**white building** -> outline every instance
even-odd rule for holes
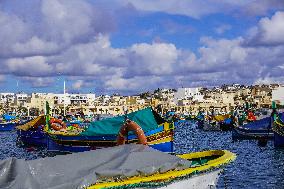
[[[13,93],[0,93],[0,103],[8,103],[6,102],[10,103],[14,103],[15,99],[15,94]]]
[[[64,105],[65,102],[65,105],[69,105],[71,104],[70,97],[68,94],[55,94],[54,97],[54,104],[59,105]]]
[[[23,106],[28,100],[29,95],[25,93],[19,93],[15,95],[16,105],[22,105]]]
[[[179,99],[180,100],[190,100],[194,101],[201,102],[203,101],[204,95],[203,96],[200,92],[200,88],[178,88],[178,89],[174,96],[174,103],[177,104],[178,104]]]
[[[71,94],[67,93],[65,94],[55,94],[54,97],[54,104],[63,105],[68,105],[72,104],[73,105],[79,105],[84,104],[84,105],[93,103],[95,100],[95,94],[92,93],[88,94]]]
[[[75,105],[86,104],[90,104],[95,101],[95,94],[89,93],[91,94],[70,94],[68,95],[70,99],[70,103]]]
[[[284,105],[284,86],[282,86],[274,90],[272,90],[272,101],[276,101],[277,102],[281,104],[279,105]]]

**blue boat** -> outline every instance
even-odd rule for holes
[[[44,131],[45,120],[45,116],[43,115],[41,115],[36,118],[16,127],[17,131],[17,140],[19,144],[26,146],[31,146],[29,145],[36,146],[42,146],[46,147],[47,139],[46,135]]]
[[[17,119],[16,121],[17,116],[16,118],[15,113],[10,113],[2,115],[2,121],[0,121],[0,131],[9,131],[14,130],[16,125],[17,125]]]
[[[35,129],[30,129],[25,131],[25,130],[18,129],[17,132],[18,137],[17,140],[22,144],[20,145],[33,146],[41,146],[45,147],[47,143],[47,138],[45,132],[43,131],[43,127],[39,127]]]
[[[5,123],[0,123],[0,131],[10,131],[14,130],[17,124],[16,122],[3,122]]]
[[[115,146],[118,133],[117,129],[121,127],[124,116],[120,116],[89,123],[89,126],[84,126],[87,130],[78,133],[76,129],[67,131],[68,130],[56,131],[52,130],[47,123],[45,129],[41,129],[40,125],[45,125],[47,116],[39,116],[39,117],[21,126],[17,127],[18,139],[23,143],[28,145],[45,146],[50,151],[77,152],[85,151],[105,147]],[[140,122],[142,128],[146,128],[145,133],[149,146],[164,152],[172,152],[173,148],[173,124],[165,123],[162,125],[157,125],[160,121],[156,114],[150,108],[131,113],[126,115],[134,119],[137,123]],[[137,142],[137,136],[130,133],[127,139],[127,143],[133,143]]]
[[[268,117],[262,118],[262,119],[251,122],[249,122],[243,125],[236,127],[232,130],[232,138],[233,140],[252,139],[273,139],[274,134],[271,127],[271,118],[269,115]]]
[[[279,116],[275,116],[275,119],[273,123],[274,139],[274,146],[277,147],[284,147],[284,113],[280,113],[280,114],[277,115]]]
[[[93,150],[102,148],[107,147],[116,146],[117,135],[103,135],[91,136],[77,135],[71,136],[59,134],[47,134],[47,151],[74,152],[79,152]],[[149,146],[160,151],[169,153],[173,152],[173,129],[167,129],[162,125],[156,129],[146,132],[145,133]],[[127,143],[136,143],[138,139],[135,134],[130,134],[127,138]]]

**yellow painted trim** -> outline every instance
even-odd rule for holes
[[[197,158],[215,155],[222,155],[221,157],[208,161],[206,164],[182,170],[175,170],[169,171],[165,173],[158,173],[153,175],[147,176],[140,176],[132,177],[128,179],[121,181],[112,182],[104,183],[98,183],[87,188],[90,189],[97,189],[121,186],[135,184],[146,182],[152,182],[167,181],[175,178],[184,176],[189,175],[197,171],[204,171],[209,170],[212,168],[216,168],[224,164],[228,163],[236,158],[235,154],[225,150],[212,150],[210,151],[198,152],[189,154],[179,155],[178,156],[182,158],[189,159]]]
[[[284,126],[284,125],[277,120],[274,122],[281,126]]]
[[[150,142],[146,143],[149,145],[159,144],[162,143],[171,142],[172,141],[172,137],[170,135],[169,137],[165,137],[161,139]]]

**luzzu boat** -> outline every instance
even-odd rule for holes
[[[119,131],[125,120],[125,116],[119,116],[110,118],[99,121],[91,122],[88,128],[82,132],[77,132],[76,128],[74,132],[70,131],[67,132],[63,130],[54,132],[55,131],[48,130],[46,131],[47,135],[47,149],[50,151],[73,152],[78,152],[107,147],[115,146]],[[164,120],[156,114],[151,108],[146,108],[146,109],[131,113],[126,116],[140,125],[145,134],[147,138],[148,145],[154,148],[164,152],[173,152],[173,124],[167,123],[160,123]],[[135,143],[138,141],[138,137],[134,134],[130,133],[127,137],[126,143]]]
[[[7,188],[27,188],[31,189],[44,188],[80,188],[97,189],[140,188],[159,188],[176,189],[180,188],[185,189],[197,189],[214,188],[216,184],[221,171],[224,166],[235,159],[237,155],[225,150],[213,150],[180,155],[175,156],[158,151],[145,145],[130,144],[91,151],[58,156],[26,161],[18,159],[12,158],[0,161],[1,169],[0,186]],[[13,174],[13,177],[7,176]],[[21,176],[25,173],[25,177]]]
[[[79,134],[75,134],[63,132],[51,133],[49,132],[47,135],[47,148],[49,151],[72,152],[79,152],[97,149],[107,147],[115,146],[116,144],[117,134],[113,135],[102,135],[86,136]],[[165,123],[164,125],[161,125],[156,129],[151,130],[145,133],[148,143],[148,145],[154,148],[164,152],[173,152],[173,130],[169,128],[169,124]],[[138,140],[136,135],[131,134],[127,136],[127,143],[136,143]]]
[[[50,151],[73,152],[89,151],[90,150],[105,147],[115,146],[119,130],[124,121],[124,116],[114,117],[116,118],[110,118],[90,123],[86,130],[75,127],[69,127],[64,130],[55,131],[50,128],[48,115],[46,116],[43,115],[21,126],[17,126],[17,131],[19,144],[48,147],[46,148]],[[157,124],[164,121],[150,108],[146,108],[146,109],[128,114],[127,116],[137,122],[145,132],[148,144],[154,148],[166,152],[173,152],[173,130],[174,124],[165,122],[159,125]],[[135,143],[138,139],[136,135],[130,133],[127,137],[126,143]],[[42,125],[44,125],[48,126],[43,129]]]
[[[274,119],[272,130],[273,128],[274,136],[274,146],[277,147],[284,147],[284,113],[280,113],[280,114],[277,115],[279,116],[275,116],[275,121]]]
[[[25,145],[41,146],[45,147],[47,143],[46,134],[45,134],[43,126],[44,126],[46,122],[45,117],[44,115],[41,115],[36,118],[24,124],[20,125],[16,127],[18,138],[17,136],[17,140],[20,144]]]
[[[198,120],[198,127],[203,130],[206,131],[226,131],[231,130],[233,126],[233,122],[231,118],[231,115],[227,114],[226,115],[222,115],[206,116],[198,116],[200,117]]]
[[[18,119],[17,121],[16,116],[7,114],[5,114],[1,117],[3,117],[3,122],[0,122],[0,131],[9,131],[14,130],[18,122]]]
[[[0,131],[10,131],[14,130],[17,124],[16,122],[3,122],[5,123],[0,123]]]
[[[264,139],[262,138],[269,139],[273,139],[274,134],[271,127],[271,117],[269,116],[262,118],[262,119],[246,123],[246,124],[235,127],[232,131],[232,136],[233,140],[252,139]]]

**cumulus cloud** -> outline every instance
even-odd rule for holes
[[[42,88],[47,87],[53,84],[54,84],[55,80],[53,77],[32,77],[24,76],[26,77],[21,77],[20,79],[25,82],[29,83],[33,86],[31,87],[38,88]]]
[[[204,0],[200,1],[188,0],[166,0],[168,1],[160,0],[154,0],[156,1],[148,0],[124,0],[122,1],[125,5],[131,3],[136,9],[144,11],[159,12],[164,12],[169,14],[173,14],[184,15],[195,18],[201,18],[202,16],[206,16],[210,14],[219,13],[231,13],[235,14],[258,15],[262,15],[266,14],[269,10],[273,10],[281,8],[284,9],[284,2],[277,0],[257,0],[259,1],[251,0],[232,1],[222,0],[217,0],[219,1],[211,0]]]
[[[164,43],[156,43],[150,44],[142,43],[140,44],[135,44],[129,48],[128,55],[128,56],[130,60],[131,67],[129,68],[131,72],[127,73],[127,75],[132,77],[138,75],[164,75],[171,74],[173,70],[174,63],[177,61],[178,55],[178,51],[175,46],[176,45]]]
[[[2,71],[6,73],[15,74],[13,75],[20,76],[47,76],[53,74],[53,67],[49,64],[46,62],[46,58],[42,56],[33,56],[35,57],[17,58],[12,58],[8,59],[4,62]]]
[[[279,11],[274,14],[271,18],[265,17],[260,20],[257,26],[250,29],[249,34],[249,42],[247,42],[251,45],[283,45],[284,43],[284,26],[283,22],[284,18],[284,12]]]
[[[99,76],[111,74],[115,71],[114,69],[127,65],[127,60],[125,57],[125,49],[116,49],[111,47],[110,42],[108,36],[98,35],[94,41],[88,43],[82,44],[74,45],[61,54],[55,57],[50,58],[56,65],[56,72],[67,75],[73,75],[77,76],[86,75]]]
[[[224,33],[229,30],[231,30],[232,26],[227,24],[222,24],[224,25],[221,25],[215,28],[215,32],[220,35]]]
[[[111,41],[111,32],[115,27],[114,19],[111,13],[97,6],[98,2],[92,4],[88,1],[70,0],[66,1],[52,0],[37,1],[37,9],[31,11],[32,17],[25,12],[26,7],[22,3],[19,9],[13,7],[9,13],[0,9],[0,25],[3,26],[0,31],[0,63],[1,67],[0,74],[8,74],[16,76],[35,87],[45,87],[53,85],[57,76],[63,76],[70,80],[73,90],[80,90],[84,88],[93,88],[97,90],[114,91],[143,91],[160,87],[193,86],[211,86],[226,83],[253,83],[257,81],[276,80],[283,77],[284,43],[284,30],[281,22],[284,18],[283,12],[277,12],[270,18],[266,17],[261,19],[256,27],[250,30],[249,37],[245,36],[236,37],[231,39],[222,38],[204,37],[200,38],[200,46],[193,50],[178,48],[175,44],[162,40],[156,40],[151,43],[134,43],[126,47],[114,47]],[[237,7],[254,6],[254,14],[261,14],[270,9],[267,4],[256,5],[256,1],[188,1],[183,0],[177,1],[173,0],[165,1],[142,1],[138,0],[126,1],[115,1],[117,7],[126,2],[132,9],[146,11],[161,11],[171,14],[180,14],[197,18],[224,10],[232,13]],[[191,31],[189,27],[169,21],[162,26],[173,26],[167,32],[174,33],[178,30],[186,30],[187,33]],[[215,31],[221,35],[232,27],[228,25],[220,25]],[[272,7],[283,4],[271,0]]]
[[[114,30],[115,26],[114,21],[111,14],[106,11],[101,10],[86,1],[68,0],[69,1],[49,0],[42,0],[40,1],[29,1],[19,2],[19,4],[9,3],[5,2],[4,5],[9,6],[8,10],[11,9],[9,13],[0,10],[0,25],[6,27],[1,27],[0,34],[1,47],[0,48],[0,57],[21,57],[39,55],[51,55],[60,54],[65,49],[71,45],[88,42],[95,36],[100,33],[107,33]],[[24,13],[25,11],[30,13],[30,15]],[[27,2],[27,6],[23,5]]]
[[[84,87],[89,87],[93,85],[94,84],[90,81],[85,80],[81,79],[83,80],[76,80],[72,85],[72,89],[75,90],[79,90],[83,88]]]
[[[1,83],[5,81],[5,75],[0,75],[0,83]]]

